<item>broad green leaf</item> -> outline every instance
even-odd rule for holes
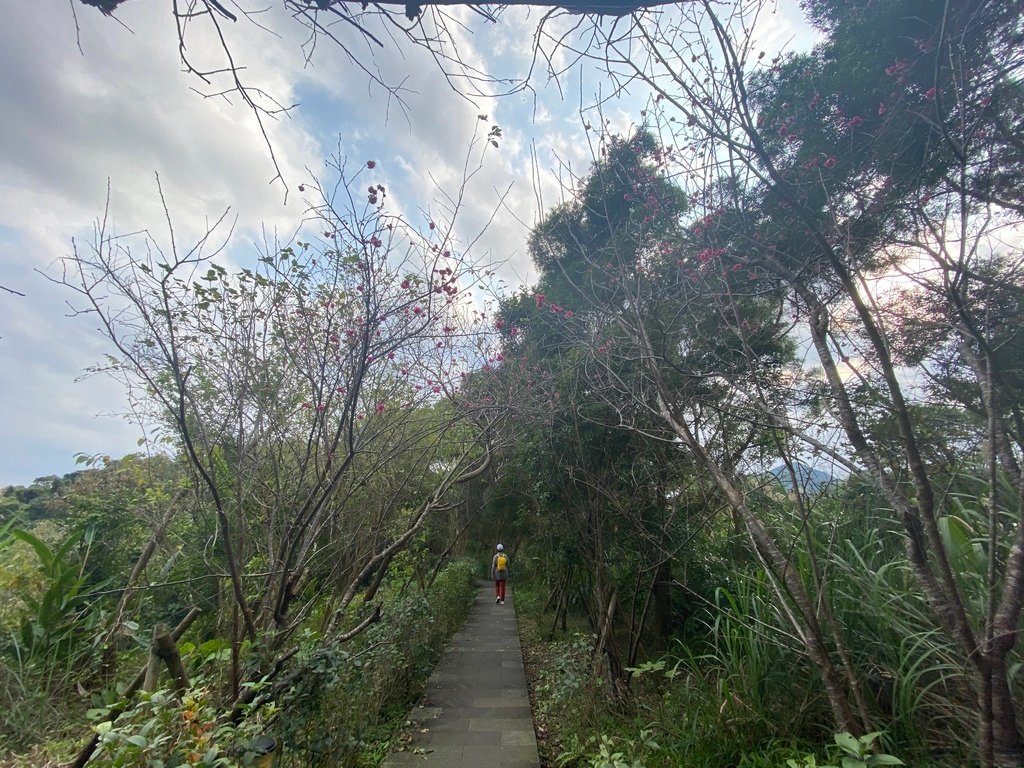
[[[58,616],[54,606],[59,596],[59,591],[51,587],[44,596],[37,614],[38,622],[46,634],[55,627]]]
[[[85,535],[85,530],[78,530],[69,535],[68,537],[53,554],[54,559],[58,561],[62,561],[67,553],[81,542]]]
[[[54,555],[46,544],[41,540],[32,534],[22,529],[16,529],[11,532],[16,538],[32,546],[44,567],[49,568],[54,559]]]
[[[835,734],[834,739],[837,745],[846,752],[852,755],[861,755],[861,746],[858,740],[849,733],[844,732]]]
[[[946,515],[939,519],[938,524],[944,547],[949,555],[950,559],[959,564],[966,565],[965,560],[967,556],[973,554],[971,537],[973,532],[968,524],[962,518],[952,515]]]

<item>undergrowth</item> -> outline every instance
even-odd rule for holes
[[[477,564],[471,559],[458,559],[445,566],[427,592],[421,592],[407,580],[392,580],[382,598],[388,621],[378,622],[354,641],[343,646],[315,641],[307,646],[300,659],[299,682],[278,701],[283,713],[278,728],[287,748],[281,767],[315,766],[319,768],[361,768],[378,765],[389,752],[390,745],[411,706],[420,695],[443,647],[465,620],[476,590]]]
[[[803,684],[815,674],[786,638],[771,635],[769,617],[757,617],[767,602],[758,599],[756,584],[750,593],[735,595],[720,591],[718,611],[698,621],[666,654],[631,669],[630,696],[615,704],[603,680],[590,677],[593,638],[580,620],[552,638],[548,633],[549,620],[540,614],[543,599],[533,587],[521,586],[517,596],[521,634],[533,701],[542,760],[544,768],[777,768],[836,765],[852,759],[832,737],[826,700],[814,687]]]
[[[522,636],[545,763],[558,768],[781,768],[836,765],[887,764],[875,760],[890,753],[913,765],[952,768],[980,763],[973,744],[978,723],[975,698],[967,672],[970,663],[935,625],[929,606],[914,586],[914,576],[903,552],[887,533],[888,517],[856,507],[836,512],[835,534],[818,555],[828,579],[823,592],[836,627],[840,627],[852,674],[862,686],[864,739],[875,734],[869,751],[874,763],[855,757],[853,737],[835,733],[835,717],[820,676],[762,570],[752,563],[719,572],[701,586],[701,600],[689,605],[667,644],[660,636],[629,672],[625,695],[616,696],[603,679],[593,679],[595,639],[590,624],[571,611],[564,632],[542,611],[549,598],[539,581],[520,585],[517,595]],[[1012,654],[1010,682],[1017,697],[1022,693],[1024,661],[1017,649]],[[980,551],[978,543],[961,531],[962,562]],[[809,583],[812,568],[806,557],[795,552],[793,564]],[[964,567],[963,579],[981,579],[985,573]],[[965,512],[961,527],[983,524]],[[827,642],[835,646],[834,630],[828,629]],[[620,636],[618,648],[628,647]]]
[[[231,766],[252,764],[247,746],[261,735],[272,735],[282,747],[275,765],[279,768],[369,768],[382,762],[408,710],[417,699],[443,647],[465,620],[477,588],[478,566],[472,559],[450,561],[427,590],[419,589],[411,569],[399,562],[377,596],[384,618],[347,643],[333,642],[309,630],[302,638],[300,650],[281,681],[265,685],[239,726],[226,725],[213,695],[228,654],[214,640],[198,646],[182,642],[183,661],[192,673],[192,689],[180,699],[163,691],[138,696],[112,724],[103,722],[109,706],[122,706],[115,698],[90,713],[101,735],[100,747],[88,765],[103,768],[135,766]],[[37,717],[69,716],[62,731],[51,731],[51,739],[24,752],[9,742],[10,752],[0,758],[0,768],[57,765],[77,752],[89,733],[89,723],[82,719],[86,708],[69,705],[37,708]],[[0,690],[13,691],[32,670],[26,667],[20,677],[9,663],[0,668]],[[28,715],[28,700],[20,699],[16,712]]]

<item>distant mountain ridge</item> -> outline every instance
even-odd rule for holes
[[[814,493],[819,492],[836,480],[832,475],[810,466],[802,462],[796,461],[793,466],[800,488]],[[786,466],[781,464],[772,468],[769,472],[786,491],[793,491],[793,486],[792,478]]]

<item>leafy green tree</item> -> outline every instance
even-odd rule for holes
[[[710,3],[696,4],[675,23],[662,27],[642,22],[631,37],[647,55],[611,56],[622,44],[608,38],[608,64],[656,89],[663,127],[675,144],[704,216],[693,228],[713,271],[742,274],[779,296],[779,317],[789,317],[811,343],[809,351],[825,378],[794,376],[785,410],[765,401],[761,419],[809,450],[818,451],[873,482],[901,522],[907,557],[935,623],[955,645],[978,702],[977,759],[981,765],[1020,766],[1022,759],[1018,698],[1009,674],[1024,590],[1024,526],[1020,526],[1020,450],[1017,323],[1019,262],[1011,257],[1005,234],[1020,226],[1019,163],[1021,45],[1019,3],[835,2],[824,0],[806,5],[823,38],[811,53],[762,61],[749,31],[752,19],[742,11],[726,16]],[[922,442],[935,436],[917,403],[966,407],[975,412],[984,448],[988,519],[977,537],[990,554],[983,608],[979,609],[959,582],[943,532],[953,510]],[[844,440],[830,440],[798,405],[818,401]],[[885,412],[899,439],[874,440],[868,429]],[[646,342],[641,348],[645,360],[670,361],[675,348]],[[679,56],[678,42],[688,30],[703,37],[704,50]],[[703,434],[678,419],[680,438],[700,454]],[[729,476],[711,470],[735,510],[743,510],[744,497],[729,490]],[[849,722],[841,706],[836,708],[836,724],[854,734],[873,729]],[[662,387],[665,414],[670,418],[674,387]],[[756,387],[757,365],[743,379]]]
[[[661,424],[710,478],[733,512],[765,568],[773,575],[772,585],[823,678],[838,723],[854,729],[868,717],[849,666],[841,663],[844,645],[838,631],[817,610],[811,584],[805,583],[788,553],[747,500],[738,471],[751,449],[774,439],[774,430],[786,424],[784,392],[778,386],[794,348],[782,319],[784,296],[776,280],[727,264],[725,244],[709,241],[709,233],[733,215],[723,207],[685,229],[681,191],[664,178],[665,152],[641,133],[629,140],[613,139],[581,187],[578,198],[539,226],[531,246],[543,276],[538,290],[562,284],[575,292],[583,343],[603,385],[594,389],[612,408],[625,401],[629,411]],[[625,421],[632,429],[643,429],[640,419]],[[831,643],[840,646],[840,660],[834,659]],[[856,709],[850,702],[850,689],[857,700]]]
[[[579,587],[586,607],[616,696],[621,694],[651,623],[663,639],[671,625],[672,562],[694,541],[694,520],[710,521],[705,506],[717,508],[716,493],[695,477],[691,461],[650,403],[636,400],[630,388],[646,388],[644,368],[623,328],[609,313],[638,311],[638,284],[658,284],[658,257],[685,237],[680,216],[686,205],[681,193],[658,169],[664,159],[651,135],[640,134],[628,141],[612,140],[574,197],[540,223],[531,238],[531,250],[542,277],[533,291],[516,293],[503,303],[496,325],[502,339],[502,353],[485,390],[514,415],[502,427],[516,436],[505,441],[515,448],[502,451],[500,474],[534,479],[527,488],[513,481],[505,491],[535,515],[531,538],[546,542],[541,549],[557,619]],[[670,316],[669,294],[675,282],[656,298],[657,308],[648,318],[653,328]],[[690,354],[719,354],[718,363],[730,365],[726,346],[713,351],[705,347]],[[692,387],[713,402],[714,383]],[[674,333],[687,333],[683,319],[670,321]]]
[[[431,514],[447,508],[457,485],[479,475],[485,467],[487,416],[455,401],[461,370],[475,354],[473,319],[461,308],[463,283],[476,267],[457,253],[450,222],[431,222],[421,235],[388,208],[385,186],[376,183],[357,204],[346,186],[376,176],[370,161],[350,180],[340,165],[338,188],[321,190],[323,205],[313,212],[319,241],[276,245],[234,274],[216,263],[213,230],[192,250],[178,250],[172,229],[167,251],[152,246],[140,259],[125,242],[102,231],[93,250],[70,259],[67,283],[99,321],[114,351],[112,366],[125,377],[141,411],[163,427],[162,439],[180,455],[194,499],[194,529],[202,535],[184,555],[199,571],[229,588],[218,613],[221,631],[230,636],[232,667],[227,687],[239,712],[256,693],[243,682],[279,674],[294,651],[298,631],[311,624],[336,643],[354,637],[382,618],[373,596],[392,559],[413,541]]]

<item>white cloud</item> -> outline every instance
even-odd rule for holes
[[[66,317],[70,295],[32,270],[56,274],[56,261],[70,252],[72,237],[89,240],[94,220],[102,213],[110,179],[112,221],[119,232],[165,227],[153,173],[159,173],[180,235],[186,240],[206,229],[208,219],[230,205],[251,228],[262,219],[274,225],[298,220],[299,205],[283,206],[283,188],[268,186],[274,170],[249,113],[220,100],[203,100],[189,90],[191,82],[182,76],[174,44],[172,21],[165,12],[146,4],[126,4],[124,20],[133,32],[89,9],[77,7],[84,56],[77,51],[73,19],[66,2],[42,1],[8,8],[0,35],[0,66],[6,74],[0,88],[0,285],[25,293],[24,299],[5,292],[0,296],[0,332],[3,441],[0,445],[0,484],[27,482],[39,475],[71,471],[75,452],[122,454],[135,449],[139,431],[111,414],[127,411],[124,391],[113,381],[100,377],[75,382],[84,369],[102,360],[106,347],[88,319]],[[299,118],[272,125],[272,138],[285,172],[295,178],[320,152]],[[274,56],[266,57],[270,72],[255,72],[288,98],[287,77],[273,72]]]
[[[539,218],[538,199],[549,207],[562,199],[573,174],[582,175],[593,158],[580,113],[608,79],[596,70],[574,71],[550,83],[543,68],[536,72],[535,91],[497,99],[459,97],[427,51],[381,34],[387,47],[371,60],[385,80],[402,86],[403,107],[323,39],[307,64],[302,47],[306,35],[275,3],[261,21],[281,34],[273,35],[244,20],[222,25],[244,76],[284,104],[305,101],[293,114],[265,122],[284,178],[291,191],[287,202],[253,115],[236,99],[204,99],[192,91],[203,84],[182,72],[169,2],[125,3],[117,14],[123,25],[75,2],[84,56],[78,52],[75,26],[67,0],[37,0],[10,4],[0,32],[0,182],[0,284],[29,294],[25,299],[0,291],[1,422],[0,483],[31,481],[34,476],[71,470],[75,452],[120,454],[135,449],[136,429],[98,414],[125,411],[124,394],[116,383],[100,378],[74,383],[83,369],[101,359],[105,346],[89,321],[64,316],[68,294],[31,271],[50,268],[70,250],[70,238],[87,238],[111,188],[111,217],[119,233],[148,228],[160,237],[166,225],[153,174],[158,173],[181,240],[189,241],[230,205],[239,222],[230,257],[240,261],[257,238],[261,224],[288,234],[300,224],[307,206],[296,186],[313,174],[324,175],[323,156],[338,149],[357,165],[374,158],[391,201],[413,221],[441,210],[438,186],[450,191],[462,181],[466,153],[475,136],[497,123],[505,134],[466,188],[458,235],[469,241],[490,221],[488,232],[475,248],[507,261],[500,271],[510,285],[534,279],[525,248],[529,226]],[[466,7],[448,11],[460,57],[473,69],[511,75],[528,71],[538,10],[508,9],[497,26],[484,21]],[[189,51],[203,67],[223,64],[200,23],[194,23]],[[637,93],[611,110],[619,127],[634,122],[645,95]],[[371,48],[351,30],[337,26],[355,52]],[[562,19],[550,29],[564,29],[572,20]],[[492,218],[503,194],[505,206]]]

